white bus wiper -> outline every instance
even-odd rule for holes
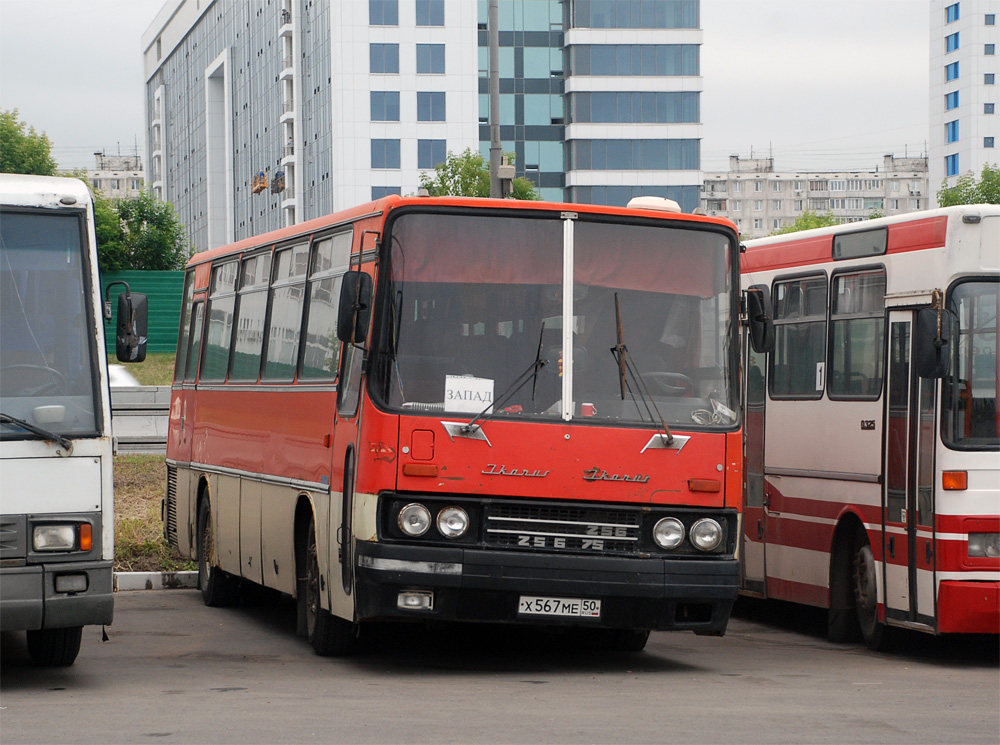
[[[665,445],[669,447],[674,442],[674,436],[666,424],[644,382],[624,342],[623,326],[618,293],[614,293],[617,335],[617,345],[610,350],[618,365],[622,400],[624,401],[626,390],[639,409],[639,404],[626,375],[630,374],[635,384],[644,408],[652,423],[659,424],[662,432],[661,439],[665,439]]]
[[[461,427],[459,431],[462,435],[467,435],[481,428],[482,424],[491,419],[502,405],[506,402],[526,384],[529,378],[533,380],[532,393],[532,400],[534,400],[537,382],[537,372],[549,362],[545,359],[541,359],[542,347],[545,325],[543,320],[535,359],[527,369],[519,375],[497,399],[478,414],[469,422]],[[491,408],[491,413],[487,415]]]
[[[73,445],[72,441],[60,435],[28,422],[4,413],[0,413],[0,422],[4,422],[16,425],[48,440],[54,441],[61,445],[65,450],[65,454],[68,455],[72,453]]]

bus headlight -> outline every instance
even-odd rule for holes
[[[437,528],[441,535],[447,538],[457,538],[463,536],[467,531],[469,527],[469,517],[465,510],[459,507],[449,506],[440,511],[437,518]]]
[[[426,507],[418,503],[411,503],[402,508],[398,517],[398,524],[403,533],[412,537],[418,537],[426,533],[430,526],[431,522],[431,517],[429,512]]]
[[[968,553],[969,557],[974,557],[993,558],[1000,557],[1000,533],[970,533],[968,543]]]
[[[77,548],[77,526],[73,524],[48,524],[34,526],[33,535],[33,549],[40,552],[45,551],[71,551]]]
[[[691,527],[690,534],[690,539],[693,545],[700,550],[705,551],[712,551],[719,547],[723,540],[723,531],[721,525],[713,519],[709,518],[704,518],[699,520]]]
[[[666,550],[672,550],[676,548],[683,542],[685,534],[684,527],[679,519],[671,517],[660,519],[653,528],[653,538],[657,545]]]

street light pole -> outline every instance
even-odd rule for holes
[[[502,157],[500,134],[499,59],[498,0],[489,0],[488,9],[489,69],[489,112],[490,134],[490,197],[495,198],[502,198],[502,188],[499,173]]]

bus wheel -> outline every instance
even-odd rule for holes
[[[650,634],[650,630],[618,629],[611,635],[610,645],[612,649],[622,652],[641,652],[645,647]]]
[[[310,521],[307,533],[304,556],[305,564],[305,574],[300,589],[300,611],[304,613],[306,635],[317,654],[324,656],[344,656],[354,651],[357,641],[352,623],[336,616],[321,607],[320,573],[314,523]]]
[[[884,648],[887,638],[885,625],[878,621],[877,606],[877,570],[872,547],[863,530],[859,530],[853,561],[853,584],[857,616],[862,636],[866,645],[873,650],[880,650]]]
[[[239,601],[239,583],[238,579],[220,569],[209,564],[214,542],[211,523],[209,499],[205,498],[199,504],[197,525],[198,533],[197,558],[198,562],[198,586],[201,591],[205,605],[212,607],[223,607],[233,605]]]
[[[27,646],[30,657],[36,664],[46,666],[68,666],[73,664],[79,652],[82,636],[82,625],[77,627],[31,630],[27,631]]]

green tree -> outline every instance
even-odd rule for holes
[[[446,161],[435,166],[433,175],[425,172],[420,174],[420,187],[426,189],[430,196],[453,196],[490,197],[490,182],[489,165],[481,154],[467,149],[461,155],[449,152]],[[510,196],[515,199],[526,200],[536,200],[540,199],[533,183],[528,178],[518,177],[513,180]]]
[[[968,204],[1000,204],[1000,166],[987,164],[983,167],[980,179],[976,179],[974,172],[970,171],[958,178],[954,186],[949,187],[946,182],[942,185],[942,189],[938,192],[938,202],[941,207]]]
[[[0,172],[51,176],[55,175],[57,165],[51,154],[51,144],[46,134],[37,132],[34,128],[19,120],[19,114],[17,109],[0,111]]]
[[[837,220],[831,212],[821,214],[807,210],[797,218],[793,224],[775,231],[770,235],[779,235],[801,231],[816,228],[830,226],[839,224]]]
[[[99,194],[95,198],[95,224],[100,269],[106,271],[137,270],[167,270],[182,269],[189,254],[183,229],[172,206],[158,199],[149,192],[143,192],[137,199],[109,199]]]

